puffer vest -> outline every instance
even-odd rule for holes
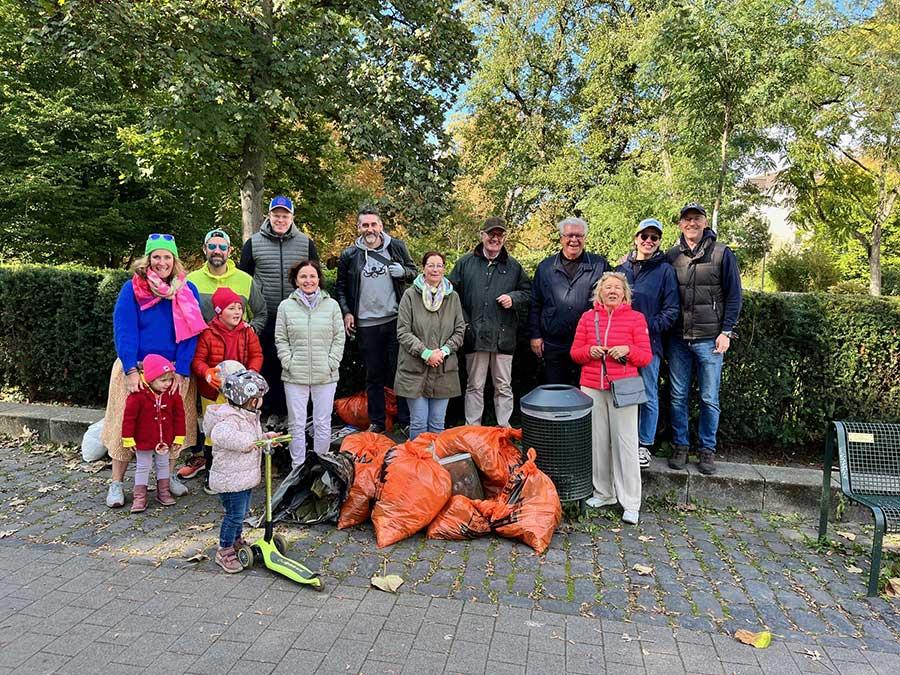
[[[721,331],[725,309],[724,296],[722,286],[722,263],[726,246],[717,242],[715,236],[710,233],[703,238],[695,255],[691,257],[690,252],[681,241],[667,252],[668,260],[675,270],[678,281],[681,303],[681,311],[679,319],[673,328],[675,335],[679,334],[686,340],[693,340],[715,338]]]
[[[266,300],[269,320],[273,325],[279,304],[294,290],[288,277],[290,268],[297,262],[308,259],[309,253],[309,238],[293,225],[284,236],[279,236],[273,232],[267,219],[258,232],[251,237],[253,258],[255,266],[253,279],[262,284],[262,292]]]

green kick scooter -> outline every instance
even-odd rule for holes
[[[265,461],[266,508],[265,513],[264,536],[252,544],[238,549],[236,553],[239,563],[246,569],[260,562],[267,568],[298,583],[309,586],[317,591],[323,591],[324,585],[319,575],[286,555],[287,547],[284,537],[273,532],[272,511],[272,464],[273,444],[290,440],[291,436],[288,435],[257,442],[262,446]]]

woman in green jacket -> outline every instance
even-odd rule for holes
[[[410,414],[410,440],[426,431],[438,433],[443,430],[448,400],[461,394],[457,353],[464,341],[465,323],[460,300],[451,283],[444,278],[445,256],[437,251],[429,251],[422,258],[424,271],[405,292],[399,304],[398,327],[399,354],[395,385],[395,393],[408,399]]]
[[[291,267],[289,278],[295,290],[278,306],[275,329],[275,345],[282,368],[282,376],[288,408],[288,429],[292,436],[290,450],[293,468],[303,464],[306,456],[306,439],[307,405],[311,396],[313,403],[313,425],[314,451],[320,455],[326,453],[330,447],[331,416],[345,340],[343,320],[339,305],[321,287],[321,269],[317,261],[304,260]]]

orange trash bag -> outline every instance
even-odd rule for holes
[[[439,459],[459,453],[469,453],[481,475],[483,488],[486,498],[491,498],[499,494],[509,481],[513,468],[521,463],[521,451],[512,441],[522,439],[522,430],[502,427],[489,427],[469,425],[445,430],[440,433],[435,441],[435,453]]]
[[[412,442],[396,446],[389,450],[385,456],[375,503],[371,516],[375,531],[377,544],[379,548],[398,542],[425,528],[443,508],[451,496],[451,478],[447,470],[436,461],[428,450]]]
[[[529,545],[538,553],[542,553],[549,545],[556,527],[561,523],[562,509],[556,488],[551,479],[535,465],[536,451],[531,447],[527,453],[527,460],[513,472],[513,475],[497,501],[506,504],[509,508],[506,516],[500,510],[491,517],[491,528],[501,536],[517,539]]]
[[[354,459],[354,479],[341,509],[337,527],[343,529],[363,523],[368,519],[375,496],[378,476],[381,471],[385,454],[394,445],[394,441],[385,435],[368,432],[360,432],[346,436],[341,443],[341,451],[350,453]]]
[[[462,495],[453,495],[448,503],[435,518],[428,527],[427,534],[428,539],[458,540],[474,539],[490,532],[490,524],[487,518],[480,512],[479,507],[485,500],[473,500]]]
[[[367,409],[367,396],[365,390],[347,397],[334,400],[334,411],[345,424],[361,429],[366,429],[370,424]],[[395,393],[392,389],[385,387],[386,429],[392,430],[393,419],[397,416],[397,405]]]

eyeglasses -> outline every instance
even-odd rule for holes
[[[430,263],[425,265],[425,269],[442,269],[446,266],[442,263]]]
[[[157,240],[161,239],[167,241],[174,241],[174,236],[170,234],[165,234],[153,233],[149,235],[148,240]]]
[[[567,239],[572,239],[581,240],[585,238],[585,234],[577,234],[571,233],[569,234],[562,234],[561,237]]]
[[[505,238],[506,234],[505,232],[483,232],[484,235],[490,239],[501,239]]]
[[[207,243],[207,250],[212,251],[219,250],[224,252],[228,250],[229,246],[228,244]]]
[[[656,234],[648,233],[642,233],[639,235],[642,241],[646,241],[649,240],[654,243],[660,241],[660,236]]]

